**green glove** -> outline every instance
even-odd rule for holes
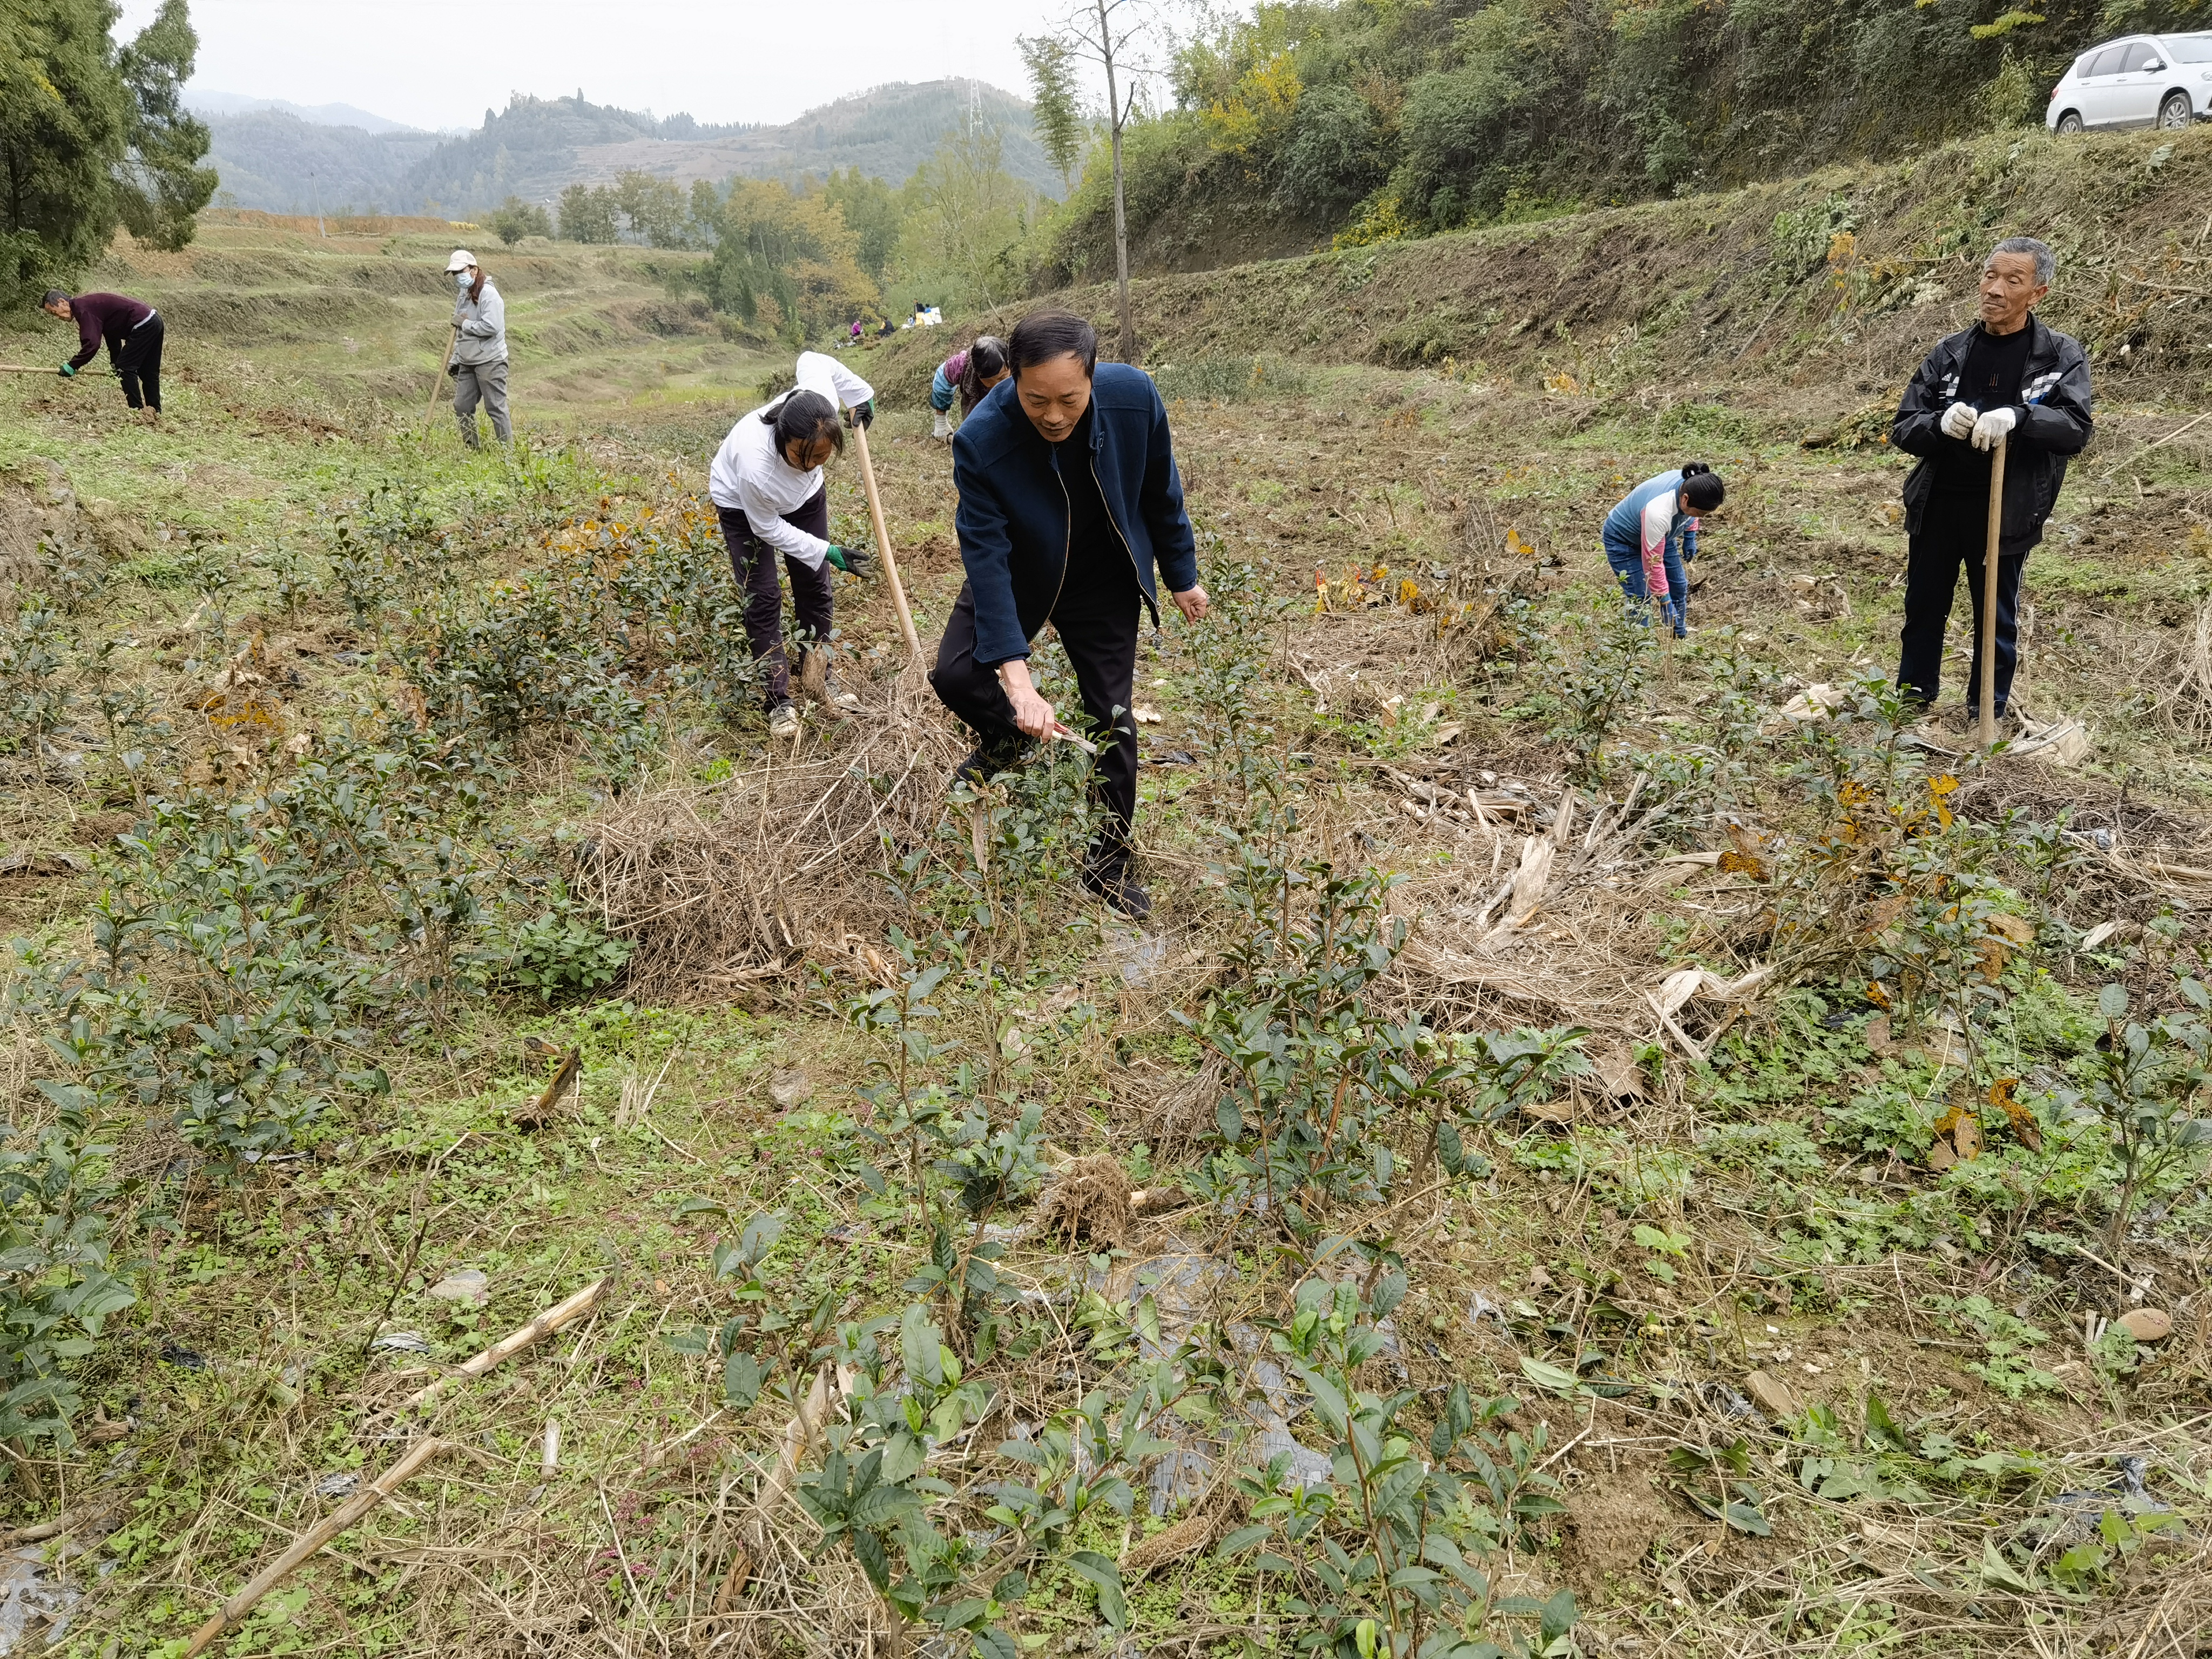
[[[65,362],[60,367],[59,374],[64,378],[74,378],[77,372],[76,366],[71,363]]]
[[[825,556],[830,563],[842,572],[850,573],[852,568],[848,557],[847,550],[834,544],[827,545]]]

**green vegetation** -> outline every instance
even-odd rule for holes
[[[555,228],[550,216],[544,209],[511,195],[501,206],[485,217],[485,225],[498,236],[502,246],[512,246],[532,235],[550,238]]]
[[[1141,268],[1192,269],[1326,243],[1346,246],[1774,178],[1836,160],[1895,157],[1981,131],[2040,124],[2047,92],[2075,53],[2096,39],[2133,29],[2203,27],[2209,18],[2198,0],[2100,5],[2083,0],[2027,10],[1986,0],[1869,0],[1590,7],[1557,0],[1461,0],[1398,7],[1358,0],[1268,3],[1187,45],[1175,68],[1175,106],[1132,127],[1127,141],[1129,237]],[[1103,167],[1091,167],[1042,260],[1048,286],[1097,271],[1114,245],[1113,203]]]
[[[2203,319],[2178,292],[2131,320],[2089,261],[2064,264],[2054,315],[2087,318],[2106,401],[2027,580],[2037,614],[2019,701],[2093,728],[2076,765],[1921,747],[1887,685],[1901,469],[1869,416],[1951,313],[1985,205],[2075,219],[2202,194],[2203,134],[2066,149],[1980,139],[1891,167],[1131,288],[1170,406],[1215,611],[1140,644],[1141,841],[1158,908],[1140,932],[1082,897],[1087,761],[1070,747],[989,784],[947,786],[961,742],[908,678],[887,594],[845,583],[835,644],[865,707],[771,750],[703,471],[715,442],[789,358],[775,274],[897,272],[885,198],[857,182],[746,196],[713,250],[520,240],[504,254],[520,442],[475,455],[424,405],[449,305],[437,232],[324,238],[217,222],[181,255],[121,245],[99,272],[172,316],[175,386],[161,427],[123,423],[111,386],[25,376],[0,422],[0,710],[9,1139],[0,1149],[0,1520],[55,1524],[41,1587],[78,1595],[64,1651],[172,1652],[216,1604],[423,1435],[448,1449],[261,1602],[224,1651],[669,1650],[1258,1653],[1461,1659],[1632,1653],[2151,1651],[2194,1632],[2204,1492],[2207,753],[2191,713],[2212,538],[2193,532],[2212,458],[2166,366]],[[926,639],[958,592],[948,471],[914,388],[939,340],[904,337],[854,359],[883,388],[874,464]],[[1633,625],[1593,544],[1605,507],[1692,449],[1730,483],[1698,561],[1686,642]],[[602,1279],[592,1311],[474,1378],[459,1363]],[[1586,280],[1621,236],[1687,250],[1649,282]],[[692,291],[718,259],[754,293],[750,330]],[[836,532],[866,534],[853,458],[830,470]],[[1048,635],[1035,667],[1056,701],[1071,673]]]
[[[1032,119],[1041,148],[1060,177],[1063,198],[1073,191],[1076,170],[1081,160],[1085,127],[1075,85],[1070,52],[1065,43],[1050,36],[1021,40],[1018,44],[1030,79]]]
[[[197,46],[185,0],[164,0],[154,19],[126,46],[110,40],[111,9],[100,0],[27,0],[0,16],[0,167],[8,183],[0,192],[0,304],[14,304],[52,283],[69,284],[104,251],[118,222],[151,246],[176,250],[191,240],[195,216],[215,191],[216,174],[198,166],[210,143],[207,130],[182,108],[179,91],[191,72]]]

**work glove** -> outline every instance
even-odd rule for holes
[[[874,415],[872,399],[869,399],[850,409],[847,413],[847,422],[848,426],[867,427],[872,424]]]
[[[934,439],[940,441],[948,440],[953,432],[948,412],[939,410],[935,413],[932,434]]]
[[[62,378],[74,378],[77,372],[76,367],[72,363],[65,362],[60,366],[59,372]]]
[[[1978,412],[1972,406],[1963,402],[1954,402],[1944,413],[1940,422],[1942,431],[1949,437],[1961,440],[1969,438],[1974,428]]]
[[[827,548],[825,556],[829,562],[840,571],[866,578],[872,577],[874,571],[874,556],[865,548],[847,548],[830,544]]]
[[[2002,406],[1981,413],[1975,421],[1971,433],[1971,442],[1977,450],[1990,451],[2013,429],[2017,422],[2017,412],[2009,406]]]

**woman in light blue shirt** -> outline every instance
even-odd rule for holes
[[[1640,605],[1654,606],[1680,637],[1686,635],[1687,588],[1685,563],[1696,556],[1701,515],[1717,510],[1726,496],[1723,480],[1705,463],[1692,462],[1644,481],[1612,507],[1604,521],[1602,535],[1606,556],[1633,611]]]

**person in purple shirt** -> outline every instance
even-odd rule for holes
[[[44,295],[42,308],[58,319],[77,324],[82,349],[58,370],[64,378],[71,378],[95,356],[104,342],[130,408],[161,413],[160,375],[165,326],[158,311],[137,300],[111,293],[91,293],[73,296],[55,289]]]

